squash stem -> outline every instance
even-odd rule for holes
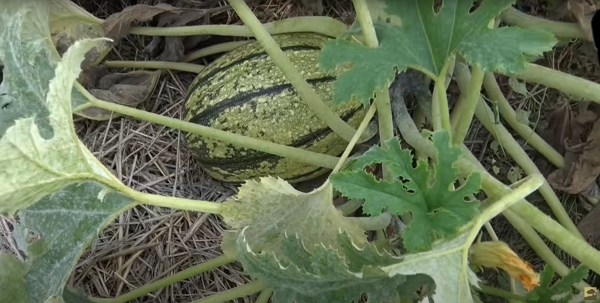
[[[235,259],[223,255],[211,259],[177,273],[147,284],[127,293],[113,299],[99,300],[96,302],[119,303],[125,303],[153,292],[178,282],[201,274],[210,271],[219,267],[235,261]]]
[[[586,101],[592,101],[600,104],[600,84],[550,68],[545,67],[527,62],[525,70],[516,74],[506,76],[513,76],[521,80],[540,84],[559,90],[563,93],[582,98]]]
[[[484,76],[483,70],[477,66],[472,66],[473,74],[466,92],[463,98],[460,98],[453,110],[451,122],[453,125],[453,138],[453,144],[458,146],[462,145],[472,121],[476,106],[479,101],[481,88]]]
[[[106,67],[113,68],[131,68],[150,69],[173,70],[194,73],[200,73],[205,67],[202,65],[187,63],[179,62],[157,61],[106,61],[103,63]]]
[[[379,124],[379,133],[380,141],[383,142],[387,141],[393,138],[394,134],[394,128],[390,101],[389,90],[385,88],[376,92],[375,102],[377,109]],[[373,48],[377,48],[379,44],[378,40],[369,9],[365,0],[353,0],[353,4],[356,12],[357,19],[360,25],[367,47]],[[387,165],[382,166],[384,179],[390,181],[392,177],[388,170]]]
[[[266,284],[259,280],[258,281],[254,281],[232,289],[227,290],[211,296],[198,300],[193,301],[190,303],[217,303],[230,302],[235,299],[245,297],[251,295],[255,293],[263,290],[266,288]]]
[[[75,85],[82,94],[84,94],[89,101],[89,106],[103,109],[142,120],[170,127],[176,129],[232,144],[246,148],[252,149],[275,155],[318,166],[333,169],[340,158],[332,156],[309,151],[302,149],[278,144],[268,141],[245,136],[216,129],[168,117],[138,109],[109,102],[97,99],[76,82]],[[77,109],[86,108],[82,106]]]
[[[324,103],[320,97],[306,81],[268,32],[252,12],[243,0],[228,0],[231,6],[242,20],[252,31],[258,41],[290,82],[297,92],[318,117],[324,122],[338,135],[346,141],[350,141],[356,130],[344,121],[330,108]]]
[[[369,124],[374,115],[376,111],[376,105],[372,104],[362,121],[360,125],[352,139],[351,139],[335,167],[331,173],[332,174],[339,172],[343,165],[346,161],[358,140]]]
[[[202,212],[206,213],[219,214],[221,211],[221,204],[213,202],[173,197],[151,194],[144,193],[133,190],[128,187],[122,189],[122,191],[137,202],[145,204],[178,209],[183,210]]]
[[[494,116],[491,109],[484,102],[479,95],[477,104],[476,102],[475,115],[484,126],[505,148],[510,155],[525,172],[527,175],[542,174],[537,167],[508,131],[502,124],[495,124],[490,117]],[[544,179],[544,184],[538,189],[545,199],[560,223],[568,230],[578,237],[583,238],[576,226],[572,221],[562,205],[559,199],[548,183]],[[458,86],[464,92],[470,88],[468,84],[471,80],[469,69],[464,63],[458,63],[455,70],[455,75]]]
[[[294,17],[272,22],[266,23],[262,25],[269,34],[274,35],[287,33],[304,32],[312,32],[333,37],[338,37],[347,32],[348,26],[342,22],[331,17],[315,16],[304,16],[302,17]],[[254,37],[255,34],[251,27],[246,25],[200,25],[196,26],[160,27],[130,27],[129,34],[149,36],[185,36],[208,35],[246,37]]]
[[[435,129],[436,130],[442,129],[446,131],[450,137],[453,137],[451,125],[450,120],[449,108],[447,96],[446,91],[447,87],[446,82],[449,82],[447,75],[449,69],[455,60],[454,58],[447,60],[443,67],[441,72],[435,82],[435,88],[437,88],[437,105],[439,113],[441,120],[441,128]]]
[[[514,25],[519,27],[526,28],[541,29],[552,33],[556,36],[563,39],[587,39],[584,33],[578,25],[574,23],[559,22],[533,16],[524,13],[513,7],[510,7],[501,14],[500,18],[506,23],[510,25]]]
[[[390,102],[389,89],[386,87],[376,92],[375,105],[377,106],[377,110],[379,123],[379,136],[380,142],[388,141],[394,137],[394,128]],[[353,3],[355,10],[367,47],[375,48],[379,46],[378,40],[369,9],[365,0],[353,0]],[[386,238],[382,228],[376,231],[376,245],[382,245],[386,243]],[[393,177],[389,170],[388,165],[384,164],[382,166],[382,171],[384,180],[392,181]]]
[[[527,125],[518,121],[516,118],[516,113],[504,96],[497,82],[493,73],[486,72],[483,81],[483,86],[488,97],[494,102],[498,104],[500,114],[513,130],[515,130],[520,136],[526,140],[528,144],[534,148],[553,164],[558,168],[564,167],[564,157],[559,153],[549,144],[543,139],[531,128]]]
[[[232,50],[243,45],[244,45],[252,42],[256,40],[244,40],[240,41],[227,42],[209,46],[190,53],[184,56],[182,60],[184,62],[190,62],[197,59],[211,55],[221,53],[227,52]]]

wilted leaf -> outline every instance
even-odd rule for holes
[[[391,23],[400,18],[401,26],[384,22],[375,22],[375,27],[380,47],[373,48],[340,39],[326,43],[322,53],[320,63],[322,68],[329,70],[343,64],[351,63],[352,67],[338,78],[335,84],[334,99],[337,104],[348,102],[355,96],[357,101],[367,105],[375,91],[388,88],[396,73],[396,68],[400,73],[410,67],[426,73],[429,77],[436,79],[441,75],[442,69],[448,59],[458,53],[470,64],[477,64],[485,71],[508,73],[517,73],[523,69],[527,60],[523,54],[534,55],[551,50],[557,40],[552,34],[540,30],[511,27],[492,29],[488,27],[489,22],[512,4],[515,0],[482,1],[478,8],[470,12],[475,0],[444,0],[439,12],[433,10],[434,0],[380,0],[380,7],[388,15],[394,15],[398,18],[390,18]]]
[[[140,22],[156,21],[156,27],[176,27],[186,25],[198,25],[206,23],[211,14],[225,11],[231,8],[227,6],[205,9],[177,8],[165,3],[160,3],[153,6],[141,4],[126,7],[122,11],[109,16],[104,22],[103,26],[106,36],[118,41],[123,37],[127,35],[131,26],[137,26]],[[159,60],[176,62],[180,60],[186,51],[195,46],[200,42],[205,40],[210,36],[204,35],[204,36],[176,37],[154,37],[152,41],[146,48],[146,52],[156,56],[162,45],[163,50]]]
[[[413,218],[403,236],[404,246],[410,253],[430,249],[433,239],[453,237],[459,228],[469,222],[478,212],[479,202],[466,202],[466,198],[480,191],[480,174],[471,174],[462,186],[453,190],[448,189],[457,182],[458,172],[454,165],[459,158],[462,152],[459,148],[451,146],[446,132],[435,132],[433,136],[433,143],[437,151],[438,159],[430,171],[428,161],[419,159],[415,168],[413,164],[413,158],[409,150],[402,150],[397,139],[392,139],[384,143],[382,147],[375,146],[355,161],[349,170],[332,175],[330,179],[335,188],[348,198],[365,200],[363,212],[370,215],[378,215],[386,208],[393,214],[401,215],[410,212]],[[384,163],[394,178],[392,182],[378,181],[371,175],[363,171],[364,167],[375,163]]]
[[[54,43],[59,54],[62,55],[76,40],[84,39],[103,38],[104,34],[102,27],[102,21],[69,0],[53,0],[50,9],[50,32]],[[84,74],[91,66],[96,65],[107,55],[111,48],[110,43],[99,43],[87,53],[81,66]]]
[[[565,276],[551,286],[551,284],[554,278],[554,271],[551,266],[546,265],[540,275],[540,286],[528,294],[526,302],[529,303],[546,303],[550,302],[557,303],[569,303],[573,296],[573,284],[580,283],[587,277],[589,269],[584,266],[579,266],[571,271]]]
[[[157,84],[161,74],[160,70],[154,71],[136,71],[125,73],[120,73],[106,74],[97,79],[97,83],[90,83],[89,91],[92,95],[101,100],[127,106],[134,107],[148,100],[151,96]],[[79,115],[92,120],[102,121],[120,116],[117,114],[106,110],[93,107],[90,107],[76,113]]]
[[[572,12],[579,25],[586,37],[590,41],[594,41],[594,36],[592,30],[592,19],[599,8],[593,3],[589,3],[592,1],[582,0],[568,0],[567,5],[568,9]]]
[[[272,177],[264,177],[259,182],[252,180],[247,181],[240,188],[237,196],[223,203],[221,214],[225,223],[235,230],[240,231],[247,227],[244,238],[255,249],[271,249],[277,253],[285,234],[300,234],[305,245],[310,246],[319,244],[328,245],[335,245],[339,229],[348,232],[356,243],[361,244],[366,242],[365,231],[340,213],[332,204],[333,194],[331,185],[327,184],[309,193],[304,193],[297,190],[284,180]]]
[[[576,116],[567,105],[556,110],[553,114],[550,121],[550,131],[557,137],[550,141],[558,151],[564,153],[565,165],[562,169],[557,169],[548,176],[548,182],[554,189],[566,192],[572,194],[579,194],[588,188],[597,178],[600,173],[600,118],[600,106],[593,104],[586,103],[581,106]]]
[[[418,273],[389,275],[382,268],[402,261],[402,259],[377,251],[373,244],[361,245],[357,246],[346,233],[339,233],[336,240],[337,245],[326,245],[320,244],[310,245],[303,243],[302,239],[295,235],[285,236],[280,243],[279,253],[268,251],[256,252],[246,238],[246,228],[240,234],[237,241],[238,259],[242,264],[246,272],[253,277],[266,282],[274,290],[273,303],[328,303],[359,302],[363,293],[368,296],[368,302],[376,303],[383,302],[390,302],[394,299],[397,288],[403,291],[404,296],[415,297],[418,290],[425,285],[435,291],[436,285],[429,276]]]
[[[521,123],[525,125],[529,125],[530,123],[530,122],[529,118],[531,113],[530,111],[520,108],[516,110],[516,120]]]
[[[521,82],[517,79],[513,77],[510,77],[508,82],[513,91],[523,96],[528,96],[529,94],[525,83],[523,82]]]
[[[516,166],[512,166],[507,173],[507,178],[511,183],[515,183],[520,180],[521,180],[523,176],[523,172],[520,167]]]
[[[14,255],[6,254],[0,254],[0,294],[4,302],[27,303],[31,302],[27,296],[25,285],[25,276],[27,269],[26,265],[18,260]]]

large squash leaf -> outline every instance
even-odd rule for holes
[[[223,203],[221,214],[225,222],[234,229],[238,231],[246,228],[245,235],[246,241],[256,248],[269,249],[277,252],[280,248],[280,243],[284,238],[284,234],[301,234],[306,245],[335,245],[339,229],[349,233],[356,243],[362,244],[366,242],[366,232],[353,221],[343,216],[333,205],[333,191],[329,183],[309,193],[300,192],[282,179],[271,177],[263,177],[259,182],[251,180],[242,185],[236,197]]]
[[[371,243],[360,248],[355,245],[347,233],[339,232],[335,245],[307,245],[296,235],[287,235],[281,240],[278,254],[271,251],[255,253],[249,243],[244,228],[237,240],[238,259],[248,274],[265,282],[274,289],[273,303],[332,303],[359,302],[363,293],[368,296],[368,302],[374,303],[383,302],[393,302],[398,288],[405,297],[415,298],[421,287],[426,286],[434,292],[436,288],[434,281],[427,275],[416,273],[405,275],[390,275],[381,268],[403,261],[402,259],[378,251]]]
[[[434,11],[434,0],[372,0],[370,6],[374,20],[379,47],[371,48],[355,43],[348,39],[339,39],[326,44],[321,55],[320,65],[323,69],[330,70],[339,65],[350,63],[352,67],[337,79],[334,89],[334,102],[339,103],[349,102],[354,94],[359,102],[367,105],[375,91],[388,88],[394,78],[396,70],[403,71],[408,67],[422,71],[435,80],[439,77],[446,62],[452,55],[459,54],[469,63],[478,65],[485,71],[492,71],[506,73],[515,73],[522,70],[526,61],[524,55],[535,55],[551,49],[557,41],[550,33],[537,30],[508,27],[493,29],[488,28],[489,22],[512,4],[514,0],[481,1],[478,8],[470,12],[475,0],[443,0],[438,12]]]
[[[38,234],[41,238],[32,244],[20,245],[26,255],[26,263],[15,263],[17,259],[5,257],[1,261],[2,270],[0,297],[7,298],[17,295],[14,302],[61,302],[64,286],[76,262],[85,247],[116,215],[133,205],[130,200],[118,192],[124,186],[101,165],[77,138],[72,122],[71,93],[73,85],[81,70],[81,63],[89,49],[104,42],[100,40],[81,40],[73,44],[61,59],[57,57],[48,33],[48,2],[31,0],[4,1],[0,9],[0,59],[4,65],[0,97],[3,105],[0,114],[0,169],[0,213],[12,215],[16,213],[20,216],[21,226]],[[23,287],[26,291],[25,299],[21,293]],[[6,281],[11,275],[15,281]]]
[[[402,150],[396,138],[383,143],[383,147],[375,146],[353,162],[349,169],[331,176],[331,182],[342,194],[352,199],[364,199],[363,212],[372,215],[377,215],[387,208],[393,214],[402,215],[410,212],[413,218],[403,235],[404,246],[410,253],[429,249],[433,240],[437,238],[445,238],[454,236],[458,230],[478,214],[479,203],[465,201],[464,199],[480,191],[480,174],[471,174],[460,188],[449,190],[457,181],[458,172],[454,165],[461,155],[461,149],[450,145],[448,133],[436,131],[433,135],[433,144],[437,151],[437,162],[430,171],[428,161],[419,159],[415,168],[410,150]],[[363,168],[374,163],[384,163],[394,178],[392,182],[379,181],[373,176],[365,172]]]
[[[71,104],[71,93],[74,82],[81,70],[79,56],[84,56],[85,52],[72,55],[64,64],[56,66],[51,43],[48,34],[47,12],[44,14],[44,1],[40,2],[31,0],[14,0],[3,3],[1,14],[3,29],[0,35],[0,58],[4,65],[2,88],[2,110],[0,117],[0,164],[4,169],[0,170],[0,213],[14,214],[18,210],[30,206],[48,194],[56,191],[70,184],[85,180],[94,180],[114,186],[121,186],[120,182],[104,167],[78,139],[73,126]],[[87,41],[84,46],[96,46],[102,41],[98,40],[93,43]],[[80,47],[77,51],[81,52],[85,49]]]

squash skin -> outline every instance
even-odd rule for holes
[[[344,152],[347,142],[331,131],[312,111],[304,102],[258,42],[253,42],[237,48],[221,56],[200,73],[190,86],[185,105],[185,120],[218,129],[320,153],[337,156]],[[211,177],[220,181],[238,183],[270,175],[294,183],[312,179],[330,171],[328,169],[229,144],[186,132],[188,145],[194,158]],[[318,66],[319,54],[324,42],[332,38],[312,33],[279,34],[273,37],[291,61],[326,104],[351,126],[358,128],[368,110],[354,100],[339,106],[333,105],[333,85],[336,78],[344,69],[339,68],[331,73],[323,73]]]

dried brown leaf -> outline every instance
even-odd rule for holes
[[[110,16],[103,22],[103,28],[106,36],[111,38],[117,41],[126,35],[129,31],[130,27],[136,26],[141,22],[154,21],[156,27],[175,27],[187,25],[199,25],[209,23],[211,14],[229,10],[229,6],[205,9],[177,8],[165,3],[160,3],[153,6],[140,4],[127,7],[120,12]],[[200,36],[180,37],[154,37],[151,43],[146,47],[145,51],[155,57],[162,50],[159,60],[175,62],[180,60],[187,49],[194,47],[200,42],[210,38],[209,34]],[[196,41],[196,43],[184,43],[183,40]]]
[[[597,5],[594,2],[596,1],[582,0],[569,0],[567,4],[568,9],[572,12],[580,27],[587,37],[588,41],[594,41],[591,25],[592,18],[598,9]]]
[[[72,45],[79,40],[87,38],[96,38],[103,37],[103,31],[100,25],[102,21],[69,0],[53,0],[50,9],[50,34],[58,53],[61,55]],[[111,43],[105,42],[93,47],[85,56],[85,58],[81,65],[83,79],[88,69],[100,63],[108,53],[112,47]]]
[[[583,103],[576,117],[567,105],[559,109],[552,115],[557,124],[553,128],[557,137],[555,141],[550,143],[560,152],[564,153],[565,165],[562,169],[557,169],[548,176],[548,181],[553,188],[572,194],[579,194],[583,192],[594,183],[600,173],[600,121],[599,119],[600,107],[596,105],[589,105],[589,103]]]
[[[149,99],[157,84],[161,73],[160,71],[136,71],[125,73],[117,73],[109,74],[102,70],[97,70],[94,77],[89,77],[88,81],[94,84],[94,88],[88,88],[88,91],[95,97],[101,100],[127,106],[134,107]],[[91,107],[77,113],[79,115],[92,120],[103,121],[107,120],[112,116],[113,118],[118,115],[100,108]]]
[[[585,239],[592,245],[600,243],[600,222],[599,224],[600,216],[600,204],[598,204],[578,223],[577,227],[580,232]]]

